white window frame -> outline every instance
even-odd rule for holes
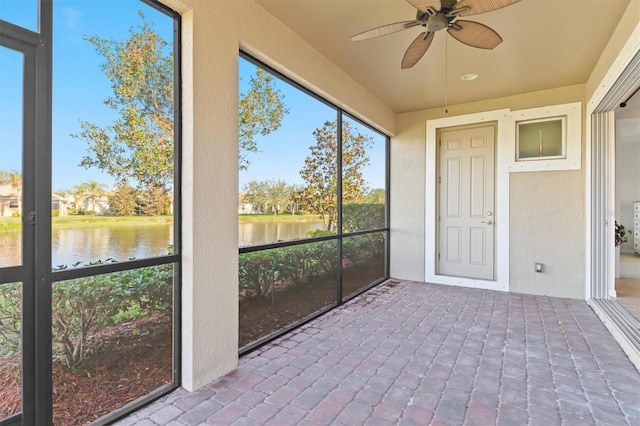
[[[508,119],[508,126],[513,129],[513,135],[515,143],[511,144],[509,148],[511,151],[509,156],[511,160],[508,167],[510,172],[550,171],[567,170],[580,170],[582,166],[581,148],[582,144],[582,102],[575,102],[544,107],[512,111]],[[518,133],[519,123],[554,120],[559,118],[565,118],[564,129],[563,156],[541,157],[526,159],[518,159]]]

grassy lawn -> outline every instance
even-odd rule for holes
[[[157,216],[153,217],[141,216],[129,216],[125,217],[105,216],[63,216],[63,217],[52,217],[52,227],[55,229],[72,228],[95,227],[122,226],[136,226],[170,224],[173,222],[173,216]],[[307,214],[298,214],[294,215],[288,214],[273,215],[261,214],[248,214],[244,215],[238,215],[239,223],[243,223],[306,222],[316,222],[321,221],[317,215]],[[0,217],[0,232],[20,231],[21,217]]]
[[[281,214],[277,215],[267,214],[238,214],[239,223],[265,223],[284,222],[288,223],[295,222],[317,222],[321,221],[318,215],[308,214],[298,214],[294,215],[288,214]]]
[[[52,228],[56,229],[71,228],[96,227],[121,226],[137,226],[152,225],[169,224],[173,223],[173,216],[156,216],[152,217],[142,216],[129,216],[125,217],[105,216],[74,216],[52,217]],[[18,231],[20,229],[21,217],[0,217],[0,232]]]

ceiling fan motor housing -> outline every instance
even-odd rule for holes
[[[424,25],[428,31],[433,32],[448,28],[449,24],[449,20],[445,14],[440,13],[430,16],[429,17]]]

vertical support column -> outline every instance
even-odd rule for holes
[[[36,362],[35,366],[36,386],[36,424],[51,424],[53,419],[52,395],[53,391],[52,376],[52,338],[51,297],[52,287],[51,248],[52,140],[52,50],[53,0],[40,0],[39,15],[39,23],[40,43],[36,50],[36,101],[35,112],[36,116],[35,127],[35,169],[31,171],[35,179],[35,210],[37,214],[35,226],[35,288]]]

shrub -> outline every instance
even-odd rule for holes
[[[159,265],[150,267],[76,279],[55,283],[52,292],[52,310],[53,340],[67,366],[75,368],[100,345],[99,339],[94,339],[104,328],[116,325],[123,321],[150,316],[157,312],[166,312],[172,305],[172,289],[173,277],[171,265]]]
[[[21,347],[22,317],[22,299],[21,283],[7,283],[0,286],[0,357],[10,357],[19,351]]]
[[[343,228],[343,232],[348,232],[371,229],[376,229],[384,227],[385,223],[385,204],[381,203],[368,203],[364,204],[347,204],[343,205],[343,220],[342,224]]]
[[[313,243],[241,254],[239,260],[239,286],[240,294],[245,297],[267,297],[273,290],[274,284],[278,282],[283,285],[301,285],[310,284],[314,278],[337,274],[336,241],[325,241],[323,242]]]
[[[369,234],[366,234],[354,236],[343,239],[343,245],[342,252],[343,258],[347,259],[354,264],[374,258],[384,252],[385,248],[383,235],[379,233],[373,233]]]
[[[239,285],[241,293],[249,297],[261,297],[265,296],[269,289],[277,279],[277,272],[275,268],[277,261],[274,251],[261,251],[241,254],[239,260]]]

